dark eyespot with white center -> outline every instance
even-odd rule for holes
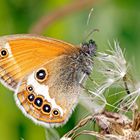
[[[27,85],[27,90],[28,92],[32,92],[33,90],[33,88],[30,84],[28,87]]]
[[[4,48],[2,50],[1,48],[0,54],[2,58],[4,58],[8,56],[8,50]]]
[[[29,94],[28,96],[28,100],[29,102],[33,102],[35,98],[35,95],[33,94]]]
[[[41,82],[42,82],[46,79],[47,75],[47,71],[43,68],[41,69],[40,69],[37,71],[35,76],[38,81]]]
[[[51,108],[50,104],[47,104],[47,103],[43,105],[42,110],[44,114],[49,114],[51,110]]]
[[[59,116],[60,114],[59,110],[58,109],[54,109],[52,113],[53,113],[54,116]]]
[[[34,101],[34,105],[38,108],[40,108],[41,107],[43,103],[43,99],[41,97],[37,97]]]

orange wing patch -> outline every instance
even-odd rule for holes
[[[56,124],[60,125],[65,122],[66,118],[67,118],[67,114],[63,113],[62,115],[60,111],[60,110],[56,108],[52,108],[52,103],[47,101],[43,96],[39,95],[36,94],[32,87],[28,86],[27,85],[25,81],[20,85],[23,85],[19,87],[20,92],[15,95],[16,99],[16,101],[19,107],[27,117],[31,119],[39,124],[41,124],[45,126],[49,126],[50,128],[50,124],[52,126],[56,125],[54,126],[58,125]]]
[[[9,36],[1,37],[0,40],[0,49],[1,53],[0,60],[0,76],[2,83],[6,84],[7,87],[13,90],[15,90],[19,81],[28,74],[32,72],[34,70],[54,59],[59,56],[63,55],[67,55],[77,50],[77,48],[73,46],[72,45],[58,40],[53,40],[55,39],[41,37],[28,35],[12,35],[14,36]]]

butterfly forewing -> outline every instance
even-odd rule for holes
[[[9,36],[1,37],[0,40],[0,48],[1,52],[0,63],[0,76],[2,83],[3,83],[9,88],[13,90],[15,90],[19,81],[24,77],[30,73],[37,68],[38,68],[42,65],[56,58],[61,55],[66,55],[75,51],[76,51],[76,48],[69,44],[56,40],[53,39],[40,37],[27,35],[12,35],[14,36]]]

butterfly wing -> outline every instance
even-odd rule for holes
[[[43,64],[47,62],[52,60],[61,55],[67,55],[75,50],[75,47],[67,43],[66,43],[56,40],[53,39],[40,37],[27,35],[12,35],[14,36],[9,36],[1,37],[0,40],[0,49],[1,53],[0,62],[0,76],[1,82],[9,88],[13,90],[15,90],[19,81],[26,75]]]
[[[28,117],[35,121],[37,123],[42,124],[49,127],[50,126],[57,126],[62,124],[66,122],[68,119],[75,105],[76,105],[78,96],[79,96],[80,88],[77,82],[78,81],[73,81],[72,74],[70,70],[70,62],[71,60],[66,56],[60,56],[59,58],[52,61],[46,64],[39,68],[39,70],[34,71],[24,79],[20,85],[19,89],[17,94],[15,94],[17,103],[18,105],[23,111],[26,115]],[[43,71],[44,70],[47,76],[43,78],[40,82],[40,79],[37,78],[39,72]]]
[[[0,60],[0,78],[3,84],[4,84],[9,88],[15,91],[15,95],[16,101],[19,107],[24,113],[27,117],[31,118],[35,122],[41,124],[45,124],[45,126],[55,125],[66,122],[67,119],[71,112],[73,107],[76,102],[78,95],[79,89],[76,82],[73,81],[73,76],[71,70],[70,72],[71,66],[71,60],[70,55],[78,52],[78,48],[77,48],[70,44],[56,40],[48,38],[32,36],[28,35],[17,35],[15,36],[8,36],[0,38],[0,51],[1,55]]]

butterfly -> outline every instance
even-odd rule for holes
[[[93,66],[93,57],[96,51],[96,43],[92,40],[86,43],[84,43],[80,46],[76,46],[56,39],[39,36],[35,35],[28,35],[12,35],[0,37],[0,80],[2,84],[14,92],[14,96],[16,103],[20,109],[28,118],[32,119],[34,123],[49,127],[58,126],[62,124],[66,123],[78,101],[78,98],[83,89],[81,88],[80,84],[84,82],[90,74],[92,70]]]

